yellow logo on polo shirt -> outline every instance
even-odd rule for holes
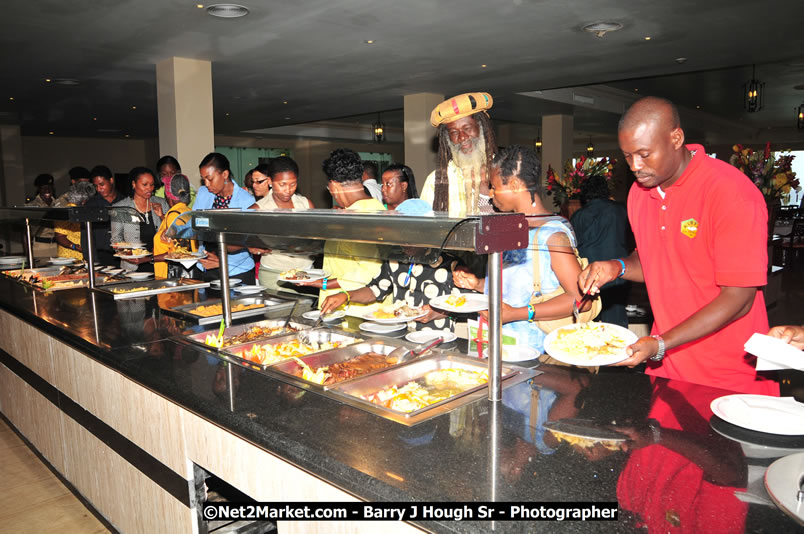
[[[699,223],[693,218],[691,218],[681,222],[681,233],[688,237],[692,239],[696,236],[698,229]]]

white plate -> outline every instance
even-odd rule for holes
[[[466,300],[465,304],[461,306],[454,306],[445,303],[452,295],[444,295],[434,298],[429,302],[430,306],[439,309],[456,313],[474,313],[488,309],[488,296],[484,294],[474,293],[463,293],[459,296],[464,296]]]
[[[376,312],[369,312],[362,316],[364,320],[381,324],[387,324],[406,323],[417,319],[425,316],[428,313],[424,311],[420,311],[418,315],[406,317],[384,318],[378,318],[373,315]]]
[[[115,249],[119,249],[132,248],[130,249],[139,248],[145,248],[146,244],[141,242],[135,243],[120,242],[118,243],[111,243],[111,247]]]
[[[277,280],[296,284],[301,283],[313,282],[314,281],[321,280],[328,277],[330,275],[321,269],[303,269],[299,271],[305,272],[310,278],[303,280],[287,279],[280,276]]]
[[[411,332],[405,336],[405,339],[414,343],[425,343],[435,339],[438,337],[443,337],[444,339],[443,343],[449,343],[457,339],[457,336],[452,332],[448,330],[423,330]]]
[[[230,288],[232,288],[242,283],[242,280],[235,278],[231,278],[233,279],[229,279],[229,284]],[[210,286],[215,289],[219,289],[221,288],[221,284],[220,280],[214,280],[210,282]]]
[[[150,278],[154,276],[154,273],[146,272],[130,272],[125,274],[127,277],[134,280],[145,280]]]
[[[367,332],[378,334],[386,334],[399,331],[404,329],[407,327],[406,324],[398,324],[400,323],[392,324],[382,324],[371,322],[364,322],[359,325],[360,329]]]
[[[26,257],[22,256],[0,256],[0,264],[17,264],[27,259]]]
[[[779,459],[772,463],[768,468],[765,474],[764,483],[770,497],[782,510],[804,526],[804,504],[797,502],[796,497],[799,487],[799,483],[804,473],[804,452],[800,452]]]
[[[560,361],[571,365],[582,366],[597,366],[614,364],[627,359],[626,347],[634,343],[638,340],[638,336],[633,332],[618,325],[596,322],[590,324],[599,325],[603,325],[606,329],[610,329],[621,337],[625,342],[625,347],[616,353],[603,355],[597,354],[574,354],[566,353],[558,349],[554,345],[559,332],[569,330],[574,330],[588,323],[575,324],[562,327],[555,330],[547,335],[544,342],[544,348],[546,353]]]
[[[517,362],[533,360],[539,357],[540,353],[536,350],[530,347],[524,346],[514,346],[504,345],[502,348],[502,360],[506,362]],[[484,357],[488,359],[488,348],[486,348],[483,353]]]
[[[322,319],[324,322],[328,322],[336,320],[345,316],[345,312],[342,310],[337,310],[330,313]],[[303,313],[302,315],[303,318],[314,321],[318,319],[320,312],[319,310],[313,310]]]
[[[50,257],[49,260],[53,265],[67,265],[72,264],[76,262],[76,258],[64,257]]]
[[[241,286],[234,287],[234,291],[240,294],[247,295],[256,294],[262,292],[266,288],[260,285],[245,285]]]
[[[804,435],[804,404],[797,402],[791,397],[773,397],[761,395],[745,394],[735,394],[717,398],[711,402],[710,407],[715,415],[732,424],[748,429],[772,434],[789,435]]]

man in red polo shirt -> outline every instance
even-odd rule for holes
[[[642,337],[626,350],[630,357],[619,364],[631,367],[647,361],[649,374],[746,393],[779,395],[778,383],[757,377],[753,360],[745,353],[743,345],[754,332],[768,332],[768,324],[763,295],[758,289],[766,283],[767,263],[767,210],[761,193],[743,174],[727,163],[708,157],[701,145],[685,145],[676,107],[670,101],[648,96],[633,104],[621,119],[618,131],[620,147],[636,179],[628,196],[628,213],[638,248],[627,258],[592,263],[579,277],[580,288],[597,294],[600,286],[619,277],[646,284],[655,321],[651,336]]]

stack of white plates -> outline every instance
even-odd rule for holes
[[[28,259],[23,256],[2,256],[0,259],[0,266],[7,267],[21,265],[24,260]]]

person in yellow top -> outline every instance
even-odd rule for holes
[[[83,252],[81,246],[81,228],[80,223],[65,221],[56,221],[54,225],[55,238],[58,245],[58,256],[83,260]],[[83,206],[88,199],[95,194],[95,188],[92,184],[85,181],[79,181],[72,185],[70,189],[64,196],[61,202],[54,203],[54,207],[68,207]]]
[[[165,232],[171,227],[178,217],[191,210],[188,205],[191,196],[189,179],[184,174],[177,174],[164,179],[165,189],[165,196],[170,206],[154,236],[154,268],[155,278],[181,277],[188,274],[180,263],[168,263],[165,259],[165,255],[176,250],[179,245],[196,253],[198,243],[193,239],[185,239],[169,238],[165,236]]]
[[[319,299],[319,307],[329,295],[345,290],[349,291],[364,287],[380,273],[382,262],[377,245],[342,241],[327,241],[324,248],[323,270],[329,275],[327,279],[301,284],[320,288]],[[323,169],[329,180],[327,187],[335,202],[347,211],[368,212],[385,211],[384,205],[369,195],[364,188],[362,183],[363,165],[360,156],[350,149],[336,149],[323,164]],[[366,304],[354,303],[345,311],[348,315],[361,317],[378,309],[381,303]]]
[[[465,93],[446,100],[437,106],[431,113],[431,124],[438,129],[439,148],[437,168],[427,178],[422,188],[420,198],[430,203],[436,212],[448,212],[450,217],[462,218],[468,215],[493,212],[490,196],[488,170],[497,148],[492,125],[486,110],[493,106],[493,98],[487,93]]]

